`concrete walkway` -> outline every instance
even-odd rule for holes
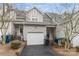
[[[53,51],[52,50],[50,46],[37,45],[33,45],[35,46],[28,46],[23,49],[21,56],[57,56],[57,54]]]

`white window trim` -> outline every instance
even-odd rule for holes
[[[38,22],[38,18],[36,17],[32,17],[32,21],[34,22]]]

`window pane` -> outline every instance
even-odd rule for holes
[[[37,22],[37,18],[32,18],[32,21]]]

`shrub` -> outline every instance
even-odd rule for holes
[[[76,51],[79,52],[79,46],[76,46]]]
[[[65,44],[65,40],[64,37],[61,41],[61,44],[64,48]]]
[[[11,42],[11,47],[12,49],[16,49],[20,48],[21,44],[21,41],[17,40],[15,40]]]

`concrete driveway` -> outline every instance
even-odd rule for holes
[[[57,56],[59,54],[57,54],[53,51],[52,50],[50,46],[37,45],[32,45],[34,46],[28,46],[23,49],[21,56]]]

